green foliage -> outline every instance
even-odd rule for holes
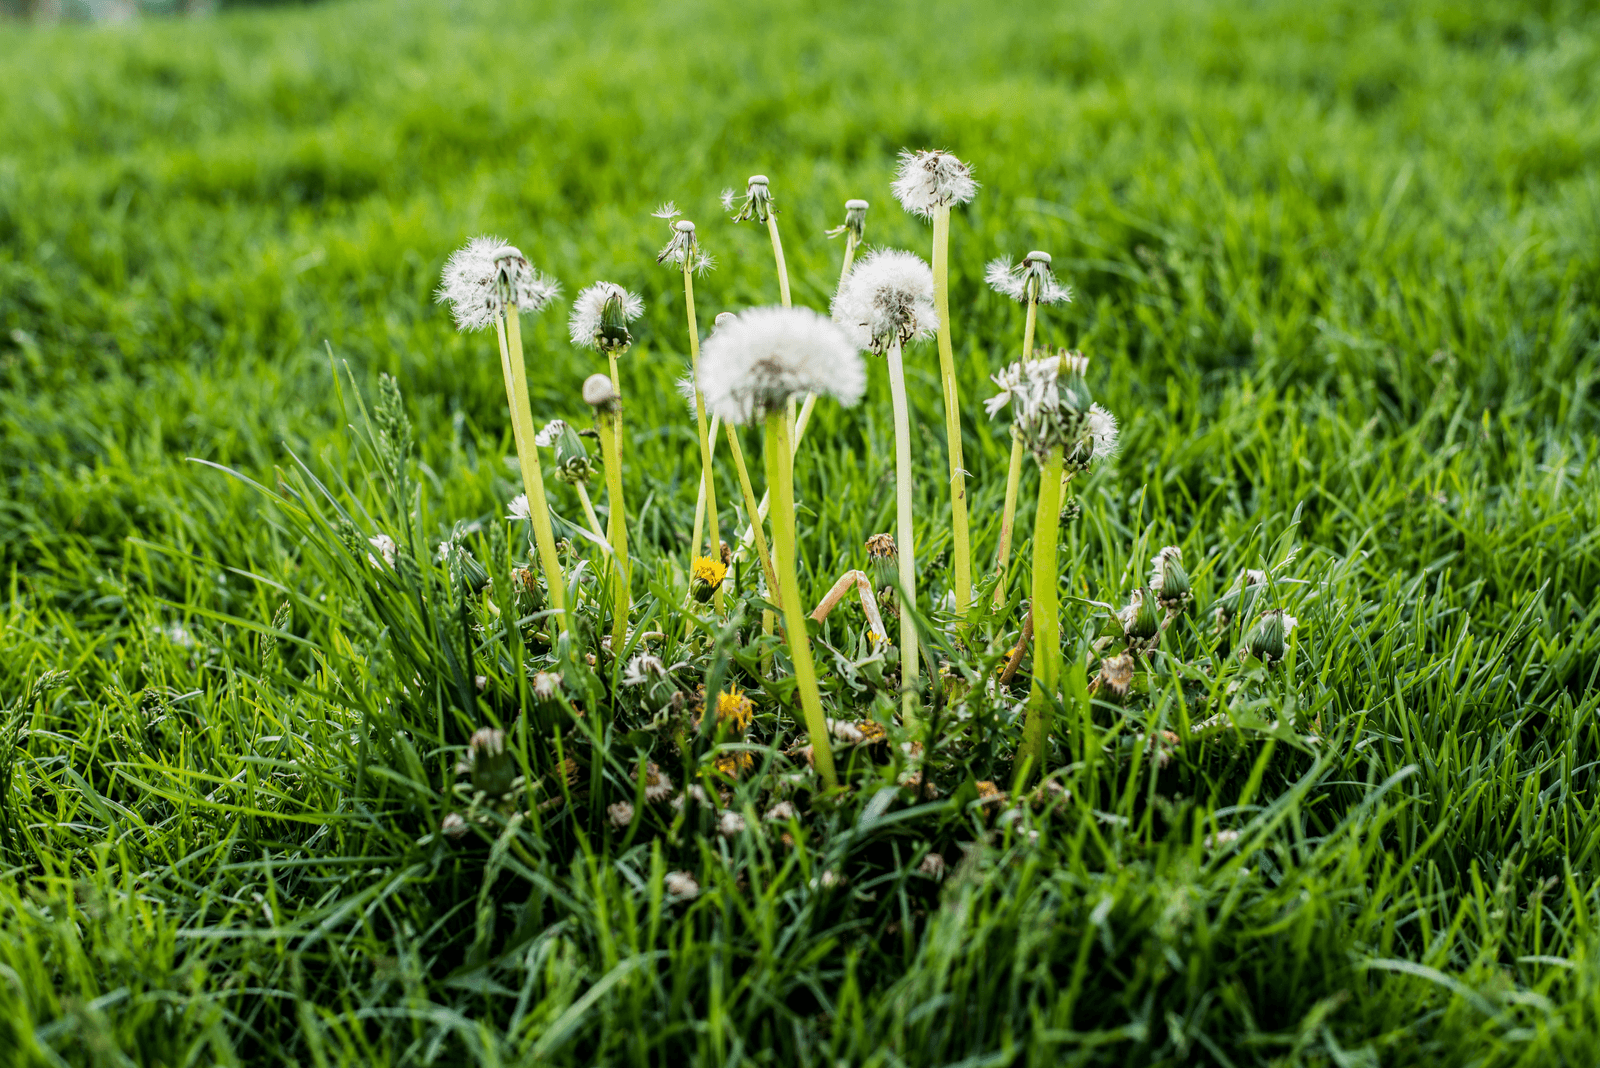
[[[122,29],[9,27],[1,42],[0,223],[0,1045],[17,1064],[850,1063],[1548,1064],[1594,1062],[1600,1030],[1597,549],[1600,248],[1600,17],[1584,3],[1206,4],[1075,4],[1044,11],[938,3],[770,9],[721,3],[440,7],[401,1],[248,12]],[[986,259],[1045,248],[1078,302],[1040,315],[1040,343],[1083,349],[1094,393],[1123,423],[1121,456],[1073,482],[1079,513],[1063,529],[1067,699],[1044,786],[1008,790],[1020,714],[984,689],[1016,629],[959,650],[929,737],[947,772],[933,801],[903,785],[898,745],[840,746],[849,796],[773,823],[756,775],[722,783],[750,829],[721,837],[711,811],[645,802],[643,764],[675,751],[637,705],[610,734],[599,710],[619,707],[592,615],[567,647],[550,643],[537,593],[513,588],[520,528],[499,518],[518,489],[493,338],[458,335],[431,297],[444,256],[472,233],[501,232],[572,292],[601,276],[646,296],[625,377],[628,486],[640,616],[665,622],[683,601],[698,455],[673,384],[686,362],[681,288],[653,259],[665,235],[649,210],[675,199],[720,265],[696,285],[701,318],[776,298],[765,234],[719,220],[716,192],[756,171],[771,176],[797,303],[824,307],[837,278],[842,201],[868,197],[867,240],[926,253],[929,231],[895,207],[886,188],[899,147],[946,146],[972,162],[984,189],[952,225],[952,302],[978,573],[995,550],[1009,439],[978,415],[988,373],[1017,355],[1021,313],[980,284]],[[797,467],[803,585],[813,603],[893,520],[892,433],[881,367],[860,410],[821,406]],[[1181,546],[1194,604],[1163,632],[1171,669],[1152,661],[1125,702],[1089,687],[1087,647],[1163,545]],[[926,590],[945,581],[939,390],[931,349],[909,353]],[[588,425],[577,385],[600,366],[551,313],[526,323],[535,416]],[[847,604],[817,631],[832,711],[888,709],[886,674]],[[1269,570],[1274,601],[1300,620],[1278,665],[1231,656],[1250,620],[1211,626],[1245,568]],[[453,766],[482,724],[506,726],[529,805],[474,799]],[[756,767],[789,774],[794,697],[781,684],[756,693]],[[750,688],[757,652],[673,615],[671,641]],[[596,567],[573,488],[550,481],[557,526]],[[556,702],[535,708],[521,657],[561,674]],[[711,730],[686,744],[701,764],[737,745]],[[610,827],[604,803],[628,796],[640,813],[626,832]],[[393,568],[368,562],[380,532],[396,541]],[[449,811],[473,814],[461,840],[437,833]],[[692,900],[666,890],[677,870],[699,881]],[[1032,530],[1030,464],[1017,529]]]

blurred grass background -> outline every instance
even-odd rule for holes
[[[1234,566],[1258,526],[1275,534],[1303,503],[1301,538],[1341,565],[1348,641],[1300,691],[1307,706],[1328,694],[1368,732],[1342,772],[1369,783],[1416,765],[1391,837],[1367,839],[1347,797],[1295,832],[1258,912],[1173,941],[1172,917],[1224,901],[1227,887],[1166,855],[1129,888],[1102,857],[1062,864],[1046,892],[1009,867],[950,899],[962,916],[889,965],[847,929],[811,928],[821,1039],[771,1007],[747,1007],[752,1047],[863,1061],[889,1035],[904,1062],[1006,1063],[1035,1026],[1040,1054],[1225,1063],[1545,1063],[1593,1054],[1600,969],[1595,943],[1597,582],[1596,370],[1600,360],[1600,14],[1593,3],[1077,3],[1057,5],[645,3],[401,3],[295,6],[117,26],[0,25],[0,571],[5,583],[0,702],[32,717],[24,794],[55,854],[16,856],[0,996],[33,1063],[243,1057],[421,1060],[398,1025],[371,1023],[399,1005],[498,1021],[507,1046],[438,1024],[483,1063],[526,1055],[489,987],[452,988],[400,954],[309,1047],[274,1046],[240,985],[297,983],[271,934],[198,952],[177,933],[222,923],[173,842],[132,856],[118,816],[67,774],[116,779],[118,726],[155,690],[195,691],[214,718],[232,706],[219,668],[161,636],[196,624],[188,607],[269,619],[272,598],[225,568],[286,575],[297,565],[248,489],[185,462],[200,457],[265,477],[287,457],[345,454],[328,349],[366,384],[387,371],[406,389],[436,510],[463,518],[491,515],[511,494],[503,393],[489,338],[457,335],[431,297],[445,255],[473,233],[506,235],[571,292],[601,276],[642,292],[649,310],[625,373],[635,422],[629,491],[654,505],[646,543],[670,551],[687,541],[693,433],[670,386],[684,365],[681,291],[653,259],[666,231],[648,212],[670,198],[696,220],[719,269],[697,286],[702,317],[776,298],[764,234],[721,222],[715,194],[756,171],[772,177],[798,302],[824,307],[837,276],[838,244],[822,239],[850,196],[869,198],[868,242],[926,251],[929,236],[886,193],[899,148],[945,146],[973,163],[984,190],[954,223],[952,286],[980,543],[992,547],[1005,439],[976,418],[987,375],[1017,347],[1018,311],[980,286],[984,260],[1046,248],[1078,300],[1042,317],[1042,340],[1091,354],[1098,397],[1125,420],[1123,457],[1090,485],[1104,523],[1091,593],[1115,589],[1124,552],[1143,531]],[[801,478],[817,585],[857,559],[864,535],[887,527],[887,420],[876,402],[858,414],[825,409]],[[648,1014],[603,1000],[581,1027],[562,1016],[615,959],[579,938],[547,993],[573,1059],[598,1058]],[[577,414],[576,386],[594,366],[552,311],[528,327],[536,416]],[[676,1028],[633,1059],[729,1057],[711,965],[667,1014]],[[1096,1039],[1046,991],[1072,973],[1080,930],[1105,939],[1100,1029],[1146,1029]],[[185,850],[231,849],[250,836],[224,820],[181,835]],[[913,397],[927,434],[938,431],[936,376],[928,353]],[[218,900],[249,902],[256,877],[217,860]],[[37,714],[20,699],[47,668],[74,674]],[[1381,949],[1412,970],[1328,972]],[[681,960],[716,961],[733,919]],[[929,1036],[930,1020],[965,1008],[973,1023]],[[1297,934],[1264,960],[1261,946],[1292,915]],[[975,984],[959,997],[937,984],[951,967]],[[1097,913],[1103,878],[1131,902]],[[938,478],[927,477],[922,516],[938,517]],[[1063,942],[1026,948],[1043,928]]]

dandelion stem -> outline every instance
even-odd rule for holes
[[[948,292],[950,207],[942,204],[934,212],[932,265],[935,305],[939,321],[937,335],[944,403],[949,462],[953,545],[955,611],[964,616],[970,603],[972,585],[967,512],[965,493],[959,397],[954,367]]]
[[[527,389],[525,363],[520,330],[520,310],[515,302],[506,304],[505,315],[497,322],[516,445],[538,553],[547,584],[550,605],[558,614],[558,624],[562,633],[568,629],[565,599],[565,583],[557,554],[538,452]]]
[[[857,247],[857,240],[854,230],[847,230],[839,286],[843,286],[844,281],[849,274],[854,258]]]
[[[897,521],[897,549],[900,584],[900,643],[903,721],[908,728],[918,726],[919,675],[920,671],[918,636],[907,609],[914,609],[916,602],[916,578],[913,515],[913,485],[909,415],[900,343],[896,341],[887,350],[887,360],[891,389],[895,435]]]
[[[600,443],[607,481],[610,516],[609,537],[615,564],[612,641],[612,656],[621,658],[626,643],[631,602],[631,567],[628,555],[626,517],[620,460],[617,454],[616,424],[620,419],[619,410],[614,408],[601,413]]]
[[[791,294],[784,253],[775,212],[768,210],[767,215],[767,226],[773,249],[779,285],[781,302],[784,307],[791,307]]]
[[[1018,751],[1018,764],[1030,759],[1035,772],[1041,770],[1046,739],[1058,682],[1061,658],[1061,638],[1058,596],[1057,550],[1064,453],[1062,445],[1051,450],[1041,472],[1033,545],[1033,571],[1031,595],[1031,612],[1034,624],[1033,677],[1022,741]]]
[[[614,348],[608,350],[611,383],[616,399],[615,433],[614,437],[619,463],[623,450],[622,394],[618,361],[618,350]]]
[[[1016,506],[1019,488],[1024,448],[1020,438],[1014,435],[1009,465],[997,556],[996,574],[1001,578],[994,591],[994,602],[997,607],[1005,602],[1005,586],[1004,581],[1012,541]],[[1022,355],[1024,362],[1031,357],[1037,317],[1037,300],[1031,296],[1028,302],[1025,322]]]
[[[773,527],[775,558],[785,619],[786,636],[813,755],[813,763],[826,789],[835,789],[837,782],[826,724],[821,704],[797,578],[795,511],[787,416],[782,410],[772,410],[766,420],[765,464],[769,488],[773,489],[774,520]]]
[[[714,560],[721,560],[721,543],[713,475],[713,462],[703,394],[700,384],[700,367],[698,330],[690,260],[685,258],[683,272],[688,332],[695,386],[695,401],[698,437],[702,461],[702,486],[707,505],[709,557]],[[722,612],[724,599],[723,589],[720,584],[715,592],[714,605],[718,613]],[[691,549],[691,566],[699,547],[697,535]]]
[[[702,479],[697,489],[696,509],[693,526],[692,545],[699,546],[705,527],[705,486]],[[709,430],[709,444],[713,462],[721,423],[720,416],[714,414],[711,418]],[[749,544],[748,536],[743,544]]]
[[[607,551],[611,551],[609,534],[600,522],[594,510],[590,496],[584,483],[580,481],[574,484],[587,520],[591,530]]]
[[[747,513],[755,517],[757,505],[736,429],[731,423],[724,426],[730,454],[734,460],[741,492]],[[759,520],[752,521],[751,531],[761,565],[766,578],[769,591],[781,601],[777,576]]]

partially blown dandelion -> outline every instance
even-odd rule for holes
[[[802,308],[762,308],[748,311],[715,332],[707,341],[703,366],[707,405],[728,423],[746,424],[764,418],[766,427],[765,453],[768,482],[772,489],[775,562],[786,626],[786,636],[817,771],[829,789],[837,785],[798,586],[792,454],[785,408],[790,397],[809,392],[854,404],[865,389],[865,375],[858,353],[840,329],[818,313]]]
[[[972,581],[958,389],[955,376],[948,293],[950,207],[970,201],[978,189],[969,165],[942,149],[916,152],[902,151],[899,170],[891,190],[908,212],[933,222],[932,268],[935,306],[938,318],[938,345],[944,401],[951,500],[955,611],[964,615],[971,601]]]
[[[477,330],[492,324],[496,326],[516,447],[541,565],[561,629],[566,630],[565,585],[557,554],[535,438],[520,329],[520,314],[540,311],[559,295],[559,287],[536,271],[518,249],[493,236],[477,237],[451,255],[445,266],[437,301],[450,304],[456,323],[463,330]]]
[[[898,573],[903,592],[900,632],[903,713],[908,725],[915,721],[919,679],[918,636],[905,607],[916,603],[912,467],[909,416],[901,348],[906,341],[930,336],[937,327],[932,274],[924,261],[909,252],[882,250],[870,254],[850,271],[834,300],[834,320],[846,328],[857,347],[886,357],[890,381],[896,446]]]

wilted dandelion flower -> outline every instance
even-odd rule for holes
[[[806,308],[765,307],[747,311],[708,337],[701,355],[701,380],[707,409],[727,423],[748,424],[783,406],[790,397],[813,393],[834,397],[847,407],[857,402],[865,388],[865,372],[856,350],[840,328],[818,313]]]
[[[871,253],[854,265],[836,294],[831,308],[834,321],[844,327],[857,347],[881,355],[892,345],[932,336],[938,325],[932,271],[920,257],[901,250],[879,250]]]
[[[436,298],[439,303],[450,303],[458,329],[475,330],[491,325],[504,314],[508,304],[516,304],[522,313],[538,312],[559,295],[560,286],[533,268],[519,250],[495,236],[475,237],[451,255],[445,265]]]
[[[674,786],[671,778],[654,763],[650,762],[646,768],[644,792],[645,799],[650,802],[658,802],[666,799],[671,796]]]
[[[627,324],[637,319],[645,311],[641,297],[614,283],[599,281],[582,290],[575,299],[569,321],[570,338],[573,344],[596,349],[602,352],[625,351],[633,340]]]
[[[764,175],[753,175],[748,178],[746,194],[740,198],[732,188],[723,190],[721,201],[725,211],[738,211],[731,220],[735,223],[752,220],[765,223],[769,214],[775,211],[768,178]]]
[[[986,281],[995,291],[1021,303],[1033,302],[1046,305],[1071,302],[1072,298],[1071,288],[1058,284],[1051,269],[1051,258],[1047,253],[1032,250],[1014,268],[1006,258],[991,260],[986,269]]]
[[[907,211],[922,218],[931,218],[937,208],[969,202],[975,196],[978,185],[973,178],[970,166],[950,153],[942,150],[904,151],[900,155],[900,166],[891,187],[893,193]]]
[[[512,754],[506,750],[504,732],[497,728],[483,727],[472,735],[465,758],[457,764],[456,772],[469,774],[474,789],[494,798],[511,791],[516,775],[516,765]]]
[[[532,678],[532,686],[535,697],[546,701],[554,699],[561,691],[561,677],[559,673],[541,671],[535,673]]]

